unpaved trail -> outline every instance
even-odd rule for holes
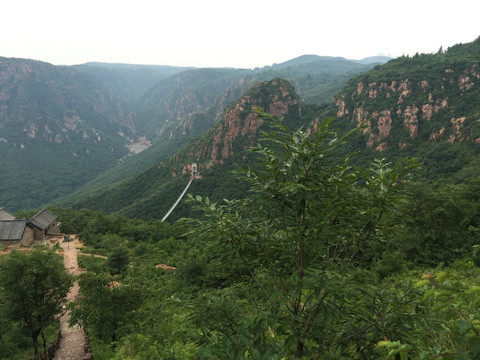
[[[82,360],[85,356],[85,336],[83,328],[76,326],[72,328],[68,326],[68,321],[70,317],[68,312],[60,318],[60,324],[62,336],[59,349],[56,351],[54,359],[57,360]],[[77,262],[77,252],[78,240],[75,236],[75,240],[69,243],[63,242],[63,238],[59,238],[58,240],[63,250],[64,258],[64,264],[67,270],[74,275],[78,275],[80,272]],[[67,297],[69,302],[74,300],[78,296],[79,288],[77,280],[72,287]]]

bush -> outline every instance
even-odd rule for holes
[[[128,251],[125,247],[118,247],[111,252],[107,258],[106,265],[112,275],[119,274],[123,272],[127,267],[130,261]]]

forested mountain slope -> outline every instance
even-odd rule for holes
[[[310,55],[296,58],[284,63],[253,70],[243,69],[191,69],[177,73],[170,77],[164,78],[143,94],[136,106],[137,122],[137,136],[144,136],[151,145],[148,149],[132,157],[88,182],[70,195],[61,199],[57,203],[66,206],[72,202],[77,202],[85,196],[97,191],[103,187],[110,187],[115,183],[124,180],[173,155],[182,147],[221,120],[225,108],[244,94],[258,82],[274,79],[276,76],[288,79],[295,85],[297,92],[315,99],[315,103],[330,101],[331,97],[336,94],[346,80],[354,74],[372,67],[374,63],[366,59],[364,65],[360,65],[355,61],[346,60],[342,58],[324,57]]]
[[[287,78],[294,79],[298,91],[312,91],[321,87],[324,99],[334,94],[341,86],[346,76],[371,68],[373,64],[364,65],[342,59],[312,56],[300,61],[295,60],[279,69],[267,67],[260,69],[200,69],[164,66],[151,66],[92,63],[68,67],[58,66],[31,60],[2,58],[0,86],[1,96],[0,133],[2,156],[0,165],[9,171],[2,178],[0,203],[12,211],[23,208],[40,207],[89,183],[82,191],[87,193],[131,176],[172,155],[184,145],[219,121],[224,108],[241,96],[258,81],[272,78],[281,73]],[[125,158],[128,153],[124,145],[137,143],[144,147],[152,144],[151,148],[135,160]],[[113,168],[119,161],[124,162],[119,168],[104,174],[106,170]]]
[[[195,69],[182,72],[158,82],[142,96],[137,105],[137,112],[139,119],[139,130],[150,138],[160,135],[166,131],[170,131],[172,124],[176,125],[180,123],[187,122],[183,127],[188,127],[188,117],[192,114],[205,111],[211,107],[215,106],[213,122],[218,121],[225,107],[242,95],[256,83],[280,77],[290,81],[304,98],[310,102],[321,103],[328,101],[340,89],[344,82],[354,75],[371,68],[373,63],[363,65],[343,58],[323,57],[310,55],[293,59],[284,63],[253,70],[245,69]]]
[[[257,131],[262,126],[251,110],[253,106],[259,106],[276,116],[285,116],[288,123],[307,127],[318,118],[335,117],[338,125],[346,131],[364,124],[365,130],[349,144],[349,150],[357,152],[357,163],[369,163],[375,158],[385,157],[393,161],[406,157],[418,157],[422,165],[422,173],[427,181],[446,179],[457,182],[476,178],[480,140],[479,128],[480,108],[478,88],[479,74],[478,70],[477,41],[470,44],[458,45],[440,53],[398,58],[358,76],[349,81],[328,106],[314,107],[303,103],[295,92],[295,88],[282,79],[257,84],[244,96],[227,107],[220,122],[186,146],[176,155],[129,181],[98,192],[96,196],[74,202],[75,206],[93,207],[100,210],[118,212],[131,216],[154,217],[163,213],[188,181],[189,165],[193,162],[198,163],[202,179],[195,182],[189,191],[217,199],[239,197],[247,188],[238,182],[227,172],[233,168],[233,163],[248,164],[247,149],[255,144]],[[188,209],[179,209],[179,214],[187,215]],[[295,103],[291,103],[285,96],[291,96]],[[119,193],[124,201],[118,201]]]
[[[335,98],[335,114],[347,127],[358,126],[365,121],[367,126],[362,139],[357,145],[360,149],[370,149],[382,156],[418,156],[425,164],[428,177],[434,179],[438,177],[450,177],[478,157],[480,143],[480,37],[472,43],[454,46],[445,51],[441,50],[435,54],[418,54],[412,57],[400,57],[360,75],[347,82],[343,89]]]
[[[304,101],[310,103],[319,104],[330,101],[332,97],[339,91],[344,83],[356,74],[364,72],[373,67],[373,65],[387,62],[391,58],[367,58],[360,61],[349,60],[339,57],[335,57],[308,55],[305,55],[279,64],[275,64],[270,67],[262,68],[256,81],[270,80],[277,77],[287,79],[293,84]]]
[[[158,164],[130,179],[101,190],[70,204],[76,207],[85,207],[110,212],[115,212],[130,216],[146,218],[157,218],[163,216],[189,180],[192,162],[197,163],[201,178],[194,181],[190,191],[204,194],[216,199],[237,195],[241,197],[243,192],[247,189],[246,185],[237,181],[229,171],[233,169],[235,163],[248,163],[249,155],[248,149],[256,144],[258,131],[262,128],[263,122],[250,110],[254,107],[266,108],[272,115],[285,117],[285,122],[293,128],[309,124],[314,116],[314,108],[302,102],[292,85],[283,79],[275,79],[270,81],[258,83],[242,97],[228,106],[223,115],[223,119],[209,130],[188,144],[180,151],[169,159]],[[174,218],[188,210],[180,208]]]
[[[39,207],[59,196],[67,194],[77,187],[113,165],[128,152],[124,145],[135,132],[135,116],[130,110],[126,103],[111,95],[107,88],[90,77],[69,68],[56,66],[32,60],[0,58],[0,167],[2,171],[2,180],[0,184],[0,203],[5,207],[13,210],[28,207]]]

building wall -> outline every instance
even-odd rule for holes
[[[32,245],[34,242],[34,231],[30,226],[26,226],[23,236],[22,241],[21,239],[20,244],[25,245]]]
[[[60,223],[58,222],[54,222],[45,229],[43,230],[36,228],[33,229],[33,237],[35,241],[42,241],[50,234],[59,234],[60,232]]]
[[[60,224],[62,223],[58,222],[53,222],[49,228],[48,231],[49,234],[56,234],[61,233]]]
[[[27,226],[26,225],[23,235],[22,239],[18,240],[0,240],[0,244],[7,245],[5,246],[14,245],[25,245],[29,246],[33,244],[34,242],[34,231],[31,227]]]
[[[15,245],[19,243],[19,240],[6,240],[2,239],[1,241],[0,239],[0,244],[2,244],[6,246],[13,245]]]
[[[35,241],[40,241],[44,240],[44,231],[36,228],[35,228],[31,230],[33,231],[33,237]]]

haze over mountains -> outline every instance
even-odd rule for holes
[[[259,106],[277,116],[284,116],[287,124],[293,128],[300,126],[308,127],[318,118],[336,117],[345,130],[366,121],[367,129],[352,145],[363,162],[380,156],[395,159],[405,156],[418,156],[424,163],[424,175],[432,179],[447,178],[453,181],[463,181],[478,175],[478,155],[480,140],[480,71],[480,39],[471,43],[453,46],[446,51],[394,59],[374,58],[359,61],[309,55],[259,69],[205,69],[94,63],[65,67],[21,59],[0,58],[0,167],[4,169],[0,189],[0,206],[12,211],[24,208],[40,208],[51,202],[63,206],[85,207],[143,218],[161,218],[188,180],[189,164],[198,162],[202,179],[194,182],[190,191],[218,198],[241,193],[247,188],[228,174],[234,163],[246,164],[249,160],[247,149],[254,144],[262,125],[250,111],[252,106]],[[136,155],[128,152],[126,145],[143,144],[147,149]],[[188,208],[179,208],[178,216],[188,213]]]
[[[33,60],[0,58],[0,167],[4,169],[0,189],[0,202],[3,207],[13,210],[42,206],[69,193],[128,158],[129,153],[125,145],[138,143],[151,144],[150,156],[143,156],[131,170],[121,170],[121,179],[172,155],[183,145],[219,120],[224,107],[247,91],[256,82],[281,75],[294,81],[300,90],[319,103],[333,94],[350,75],[369,69],[374,64],[364,65],[343,59],[316,57],[309,57],[308,62],[303,59],[293,60],[285,67],[250,70],[240,69],[199,69],[178,67],[91,63],[77,66],[57,66]]]

